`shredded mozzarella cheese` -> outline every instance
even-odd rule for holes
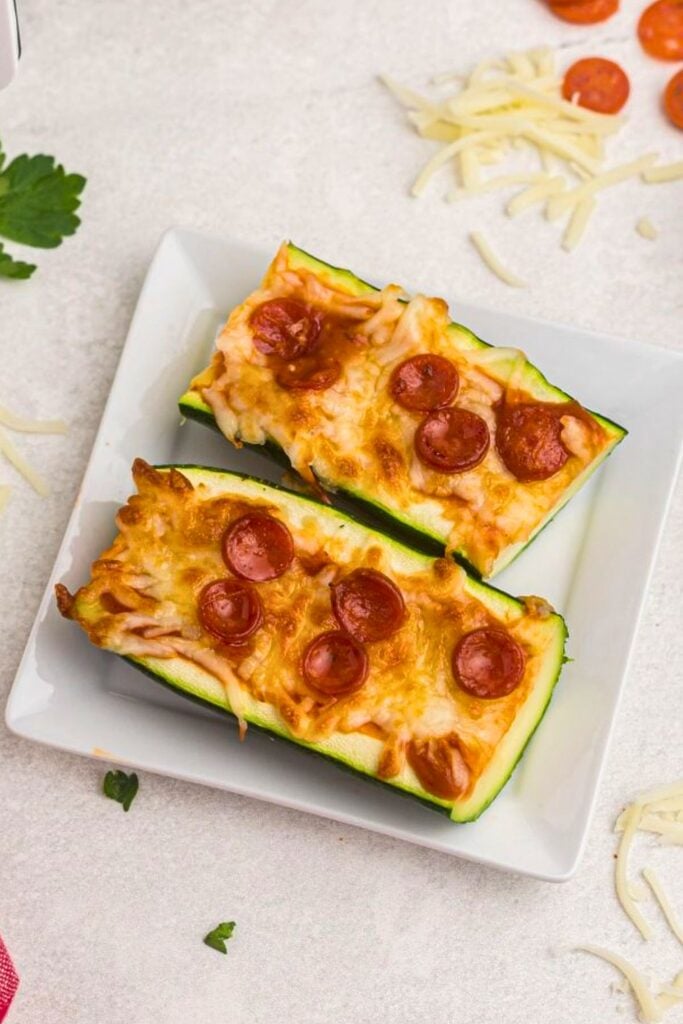
[[[636,160],[614,168],[567,192],[554,198],[548,205],[547,217],[551,220],[555,220],[574,205],[604,189],[641,174],[644,169],[651,166],[657,158],[656,154],[647,154]]]
[[[421,136],[444,143],[424,165],[411,188],[412,196],[421,196],[436,173],[454,161],[459,169],[459,185],[448,190],[449,201],[482,194],[502,188],[523,174],[505,174],[487,180],[483,173],[486,166],[499,162],[514,150],[534,149],[541,164],[542,175],[518,183],[532,186],[509,201],[506,210],[511,217],[545,200],[546,219],[553,221],[565,214],[570,218],[561,245],[571,252],[581,239],[599,192],[636,175],[650,183],[676,180],[683,177],[683,161],[654,167],[657,157],[649,153],[626,164],[604,170],[605,140],[619,132],[626,120],[620,115],[598,113],[581,105],[577,94],[569,101],[562,96],[562,78],[556,73],[554,53],[546,47],[482,60],[468,76],[455,71],[436,76],[432,81],[439,86],[452,85],[451,93],[430,99],[382,75],[381,80],[407,110],[407,117]],[[493,272],[509,284],[518,287],[521,281],[502,268],[487,248],[486,255],[476,246]],[[655,238],[655,230],[644,217],[636,226],[642,237]]]
[[[0,406],[0,423],[14,431],[30,433],[59,434],[64,434],[67,430],[67,425],[63,420],[46,421],[34,420],[18,416],[3,406]]]
[[[683,1002],[683,971],[681,971],[674,980],[673,985],[664,987],[661,992],[657,997],[657,1006],[664,1012]]]
[[[0,404],[0,451],[14,467],[22,475],[38,494],[45,498],[49,493],[49,487],[43,479],[31,466],[18,450],[7,435],[3,427],[15,432],[39,434],[62,434],[66,432],[68,426],[61,420],[48,420],[42,421],[20,416]],[[0,515],[9,499],[10,488],[5,486],[0,486]]]
[[[49,488],[46,482],[42,478],[30,465],[24,458],[7,436],[4,431],[0,430],[0,451],[8,460],[24,477],[37,493],[45,498],[49,493]]]
[[[565,251],[571,251],[577,246],[583,235],[587,226],[588,221],[594,210],[596,205],[595,199],[591,196],[589,196],[576,205],[573,212],[565,233],[562,244]]]
[[[486,264],[499,279],[513,287],[525,287],[525,283],[513,273],[507,269],[493,251],[487,242],[480,233],[475,231],[470,233],[470,238],[485,264]]]
[[[655,240],[658,236],[659,233],[657,229],[647,217],[641,217],[636,224],[636,231],[644,238],[650,240]]]
[[[658,877],[653,869],[647,867],[643,869],[643,875],[654,895],[672,932],[683,946],[683,925],[677,920],[672,906]]]
[[[416,179],[411,189],[412,196],[418,197],[423,193],[429,181],[438,170],[448,162],[451,158],[465,149],[473,147],[477,143],[472,136],[465,136],[447,145],[440,150],[426,163]],[[491,133],[481,133],[487,137],[493,137]]]
[[[683,179],[683,161],[679,161],[671,164],[651,167],[643,171],[641,176],[643,181],[647,183],[660,183]]]
[[[651,928],[640,912],[636,905],[628,884],[627,876],[628,868],[628,859],[633,840],[637,832],[642,806],[638,800],[628,810],[624,819],[623,835],[617,853],[615,882],[617,895],[624,911],[630,918],[646,940],[651,937]]]
[[[662,1019],[662,1011],[650,989],[647,980],[635,966],[621,956],[601,947],[590,944],[576,946],[577,950],[586,952],[604,960],[618,969],[630,985],[644,1021],[648,1024],[658,1024]]]
[[[509,216],[514,217],[530,207],[552,195],[563,192],[565,188],[565,180],[559,176],[552,177],[545,175],[543,180],[520,193],[508,202],[506,209]]]

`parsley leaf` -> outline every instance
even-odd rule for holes
[[[9,253],[4,252],[2,243],[0,243],[0,277],[4,277],[12,279],[28,279],[36,269],[36,265],[14,260]]]
[[[77,174],[66,174],[62,165],[56,165],[53,157],[41,154],[31,157],[25,154],[15,158],[0,174],[0,234],[16,242],[42,248],[53,248],[59,246],[65,236],[73,235],[81,221],[74,212],[80,205],[79,196],[85,185],[85,178]]]
[[[203,941],[208,946],[224,954],[228,954],[225,942],[231,938],[237,923],[233,921],[228,922],[222,922],[206,935]]]
[[[22,244],[40,248],[54,248],[60,245],[65,237],[73,235],[81,222],[75,212],[80,205],[80,196],[87,181],[82,175],[67,174],[61,165],[56,164],[53,157],[41,154],[30,157],[24,153],[5,165],[5,155],[0,144],[0,236]],[[26,279],[36,270],[35,265],[13,259],[0,245],[0,277],[15,279]]]
[[[104,794],[122,805],[125,812],[129,810],[133,800],[137,794],[139,782],[137,774],[133,772],[129,775],[121,770],[107,772],[104,779],[103,788]]]

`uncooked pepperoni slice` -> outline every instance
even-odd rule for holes
[[[201,624],[208,632],[228,645],[236,645],[244,643],[263,623],[263,608],[259,597],[255,590],[246,584],[236,580],[220,579],[206,585],[200,594],[198,611]]]
[[[313,355],[302,357],[282,367],[276,374],[276,382],[286,390],[300,390],[323,391],[332,386],[341,377],[341,364],[335,359],[322,355],[318,356]]]
[[[683,131],[683,69],[674,75],[667,85],[664,95],[664,104],[665,110],[672,124]]]
[[[455,799],[465,791],[469,782],[470,774],[468,767],[459,749],[450,737],[440,737],[432,739],[410,742],[407,749],[408,760],[424,789],[434,795],[446,800]]]
[[[560,470],[568,460],[569,454],[561,439],[562,426],[560,412],[547,405],[535,403],[525,403],[503,407],[499,414],[496,436],[496,447],[506,467],[520,482],[530,482],[548,479]]]
[[[494,699],[508,696],[523,680],[526,662],[525,652],[514,638],[504,629],[495,627],[484,627],[465,634],[457,643],[452,656],[452,669],[455,680],[470,695],[485,699]]]
[[[222,547],[224,561],[235,575],[254,582],[261,582],[278,578],[290,567],[294,554],[294,547],[292,537],[287,527],[277,519],[267,513],[253,512],[245,515],[236,520],[228,527],[223,536]]]
[[[575,24],[595,24],[606,20],[619,10],[619,0],[571,0],[567,2],[563,0],[550,0],[549,6],[552,13],[563,20]]]
[[[361,688],[367,677],[369,665],[366,651],[351,636],[341,631],[331,631],[319,635],[309,644],[304,653],[302,667],[305,680],[314,690],[329,696],[337,696],[349,694]]]
[[[357,569],[332,586],[332,609],[339,623],[352,637],[361,642],[374,642],[386,639],[399,630],[405,620],[405,604],[400,590],[387,576],[373,569]]]
[[[583,107],[600,113],[613,114],[622,109],[630,93],[629,79],[621,67],[616,63],[601,57],[588,57],[575,62],[565,73],[562,90],[565,99],[571,102],[576,95],[578,104]]]
[[[484,459],[490,444],[490,436],[487,424],[480,416],[468,410],[458,407],[451,407],[432,412],[419,426],[415,436],[415,449],[419,459],[425,464],[443,473],[460,473],[474,468]]]
[[[649,55],[659,59],[676,61],[683,60],[683,0],[656,0],[642,14],[638,24],[638,34],[641,44]]]
[[[454,398],[457,393],[459,384],[459,375],[454,365],[447,358],[434,354],[420,354],[403,361],[393,371],[389,386],[390,393],[396,402],[409,410],[418,411],[430,411],[448,405]]]
[[[249,318],[255,347],[265,355],[277,355],[285,359],[293,359],[303,355],[315,345],[320,335],[322,326],[322,314],[306,304],[292,298],[280,298],[270,300],[256,307]]]

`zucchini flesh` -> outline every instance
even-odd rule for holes
[[[291,456],[293,467],[311,478],[311,473],[325,489],[349,498],[373,523],[387,522],[390,529],[427,553],[448,550],[473,574],[490,578],[507,566],[556,515],[624,437],[626,430],[603,416],[583,410],[586,420],[594,425],[600,436],[589,456],[570,472],[562,471],[562,487],[554,487],[553,481],[536,482],[531,489],[515,482],[512,493],[524,499],[510,524],[507,498],[493,516],[487,514],[486,528],[465,530],[461,523],[451,521],[449,506],[421,500],[422,491],[404,490],[395,494],[380,472],[363,474],[356,480],[343,472],[343,463],[321,453],[320,445],[312,447],[311,458],[304,467],[293,453],[297,448],[270,435],[265,427],[256,443],[238,426],[222,432],[241,445],[262,444],[279,463]],[[514,350],[493,348],[462,325],[451,322],[446,329],[447,343],[455,360],[466,360],[506,388],[514,378],[516,390],[533,402],[578,405],[569,395],[550,384],[536,367]],[[344,294],[360,300],[364,296],[378,294],[377,290],[348,271],[324,263],[290,243],[275,257],[292,272],[308,275],[333,290],[336,295]],[[217,424],[213,406],[207,397],[219,372],[213,365],[197,376],[179,402],[183,415],[208,425]],[[489,535],[492,523],[503,532],[489,548],[482,548],[479,538]],[[272,295],[273,268],[266,277]],[[273,399],[278,398],[278,389],[271,386]],[[544,501],[543,490],[553,495]],[[541,504],[535,507],[540,494]]]
[[[93,642],[129,659],[135,666],[183,695],[213,708],[236,715],[240,720],[333,760],[341,766],[414,797],[449,815],[454,822],[476,819],[504,785],[546,709],[562,667],[566,630],[563,619],[539,602],[524,603],[467,575],[462,569],[441,559],[435,560],[361,524],[345,514],[308,497],[243,475],[200,467],[176,467],[203,502],[231,501],[272,510],[287,524],[297,543],[313,539],[327,551],[350,552],[346,568],[362,564],[367,552],[383,570],[409,588],[412,582],[428,598],[433,579],[445,577],[464,610],[471,608],[514,633],[523,641],[529,657],[527,677],[510,707],[514,709],[485,759],[473,772],[470,786],[456,798],[444,799],[425,789],[408,762],[392,778],[380,778],[379,769],[384,742],[371,733],[338,729],[311,739],[291,728],[277,704],[257,697],[244,685],[231,689],[203,664],[177,652],[160,656],[126,647],[119,633],[108,632],[107,623],[117,614],[92,583],[81,589],[62,610],[84,628]],[[173,489],[181,474],[160,466],[159,484],[148,473],[139,480],[142,495],[154,486]],[[108,563],[121,555],[121,537],[94,567],[106,572]],[[413,680],[413,663],[400,664],[395,671],[401,686]],[[504,699],[477,703],[483,722],[494,704],[504,716]],[[467,729],[474,728],[469,708],[466,700],[462,720]],[[120,589],[115,591],[123,602],[127,599]],[[126,508],[137,508],[134,498]],[[436,643],[438,638],[429,636],[427,641]]]

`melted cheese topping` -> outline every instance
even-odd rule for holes
[[[571,455],[566,464],[547,481],[521,484],[507,469],[495,449],[496,407],[506,395],[524,401],[523,375],[528,365],[522,354],[499,349],[473,348],[465,331],[450,322],[445,301],[419,296],[401,303],[402,290],[396,286],[352,295],[303,267],[292,268],[284,245],[269,269],[262,286],[233,311],[217,341],[217,352],[211,370],[192,383],[210,406],[223,433],[235,444],[274,441],[287,453],[295,469],[310,483],[315,481],[365,497],[445,540],[448,549],[460,552],[486,576],[491,573],[500,554],[509,546],[526,542],[590,464],[613,443],[597,421],[574,404],[568,405],[562,439]],[[455,404],[480,415],[487,423],[493,442],[481,465],[462,474],[443,474],[422,464],[415,455],[413,439],[421,417],[404,409],[393,400],[388,385],[393,368],[406,358],[426,351],[441,354],[455,363],[461,380]],[[288,391],[279,386],[268,358],[255,349],[249,317],[260,304],[281,296],[294,296],[328,313],[355,320],[358,343],[345,358],[341,378],[326,391]]]
[[[93,565],[91,581],[72,599],[65,590],[60,595],[60,610],[80,623],[93,643],[123,655],[160,658],[181,657],[201,666],[222,682],[234,712],[240,717],[240,699],[244,693],[275,708],[292,736],[312,743],[338,732],[368,732],[385,743],[378,771],[388,778],[402,770],[408,741],[454,736],[470,772],[470,792],[532,691],[550,641],[544,622],[549,609],[540,602],[512,608],[503,626],[524,648],[528,660],[522,682],[508,697],[487,701],[468,696],[453,680],[450,662],[454,645],[463,633],[495,622],[488,610],[465,592],[465,572],[450,560],[415,556],[415,571],[397,571],[391,562],[391,543],[372,542],[373,534],[357,531],[355,539],[349,537],[348,520],[327,528],[313,503],[295,521],[278,506],[275,491],[272,504],[229,493],[209,495],[203,482],[194,486],[176,470],[163,474],[138,461],[134,474],[139,489],[116,518],[121,534]],[[361,565],[386,572],[401,590],[408,610],[405,623],[390,639],[367,645],[370,669],[367,681],[358,692],[333,699],[309,689],[300,671],[303,651],[315,636],[338,627],[331,608],[330,583]],[[203,629],[198,614],[198,595],[208,582],[229,576],[221,555],[221,536],[233,520],[256,507],[284,521],[293,536],[296,555],[291,566],[280,578],[255,585],[264,608],[264,623],[243,650],[229,649]]]

